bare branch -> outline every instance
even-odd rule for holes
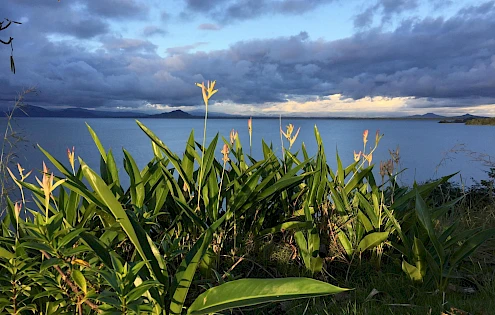
[[[63,281],[64,280],[74,293],[79,294],[79,290],[78,288],[69,278],[62,270],[58,265],[54,265],[53,267],[55,268],[60,275]],[[96,311],[100,311],[97,305],[87,299],[84,299],[83,302],[88,305],[91,309]],[[48,259],[52,258],[51,257],[48,253],[42,250],[41,249],[41,253]]]
[[[0,39],[0,43],[7,45],[11,44],[11,43],[13,39],[11,36],[7,42],[6,42]]]

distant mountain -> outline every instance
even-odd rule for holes
[[[137,112],[118,112],[91,110],[80,108],[70,108],[59,110],[48,110],[41,107],[29,105],[25,105],[21,110],[16,110],[13,117],[52,117],[75,118],[166,118],[189,119],[202,119],[204,116],[204,111],[198,110],[191,111],[190,113],[179,110],[163,113],[150,115]],[[423,115],[416,115],[401,117],[383,117],[379,118],[357,117],[325,117],[321,116],[309,117],[304,117],[290,116],[291,119],[380,119],[420,119],[437,120],[443,123],[463,123],[472,119],[487,118],[485,117],[466,114],[459,116],[455,116],[451,117],[438,115],[433,113],[427,113]],[[249,116],[237,115],[232,115],[220,113],[210,113],[208,116],[213,119],[247,119]],[[252,116],[256,119],[269,119],[278,118],[277,116]],[[289,118],[287,115],[283,118]]]
[[[403,118],[414,119],[442,119],[446,118],[445,116],[441,116],[433,113],[427,113],[423,115],[414,115],[405,117]]]
[[[443,116],[432,113],[426,113],[428,114],[420,115],[416,115],[404,117],[406,119],[426,119],[439,120],[440,123],[464,123],[467,121],[474,119],[484,118],[486,117],[472,115],[470,114],[466,114],[459,116]]]
[[[52,117],[58,117],[71,118],[75,117],[86,118],[96,118],[99,116],[94,111],[86,110],[88,109],[76,108],[67,108],[69,109],[57,110],[51,111]]]
[[[50,117],[66,117],[89,118],[133,118],[146,117],[147,115],[142,113],[132,112],[122,112],[100,111],[89,110],[82,108],[68,108],[68,109],[52,111],[53,116]]]
[[[448,117],[438,122],[441,123],[465,123],[471,120],[476,119],[482,119],[487,118],[487,117],[471,115],[472,114],[465,114],[461,116],[449,117]]]
[[[48,117],[51,113],[51,111],[45,109],[40,107],[30,105],[26,105],[21,108],[22,109],[18,109],[13,113],[13,117],[27,117],[25,116],[34,117]]]
[[[121,112],[99,111],[95,111],[82,108],[70,108],[59,110],[48,110],[41,107],[29,105],[26,105],[21,108],[15,111],[13,117],[51,117],[74,118],[135,118],[146,117],[147,115],[142,113],[132,112]]]
[[[483,118],[487,118],[483,116],[479,116],[468,114],[463,114],[465,115],[455,117],[455,118],[462,119],[472,119]]]
[[[247,116],[234,115],[225,113],[213,112],[209,112],[208,115],[209,118],[244,118]],[[187,112],[193,116],[197,116],[203,118],[204,118],[205,112],[204,110],[192,110]]]
[[[198,116],[194,116],[181,110],[175,110],[171,112],[157,114],[153,115],[148,115],[147,118],[178,118],[183,119],[194,118],[198,118]]]

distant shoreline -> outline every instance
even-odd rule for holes
[[[191,115],[190,117],[164,117],[142,116],[77,116],[15,116],[15,118],[52,118],[75,119],[87,118],[88,119],[159,119],[199,119],[203,120],[204,116]],[[436,118],[418,118],[396,117],[310,117],[288,116],[282,116],[282,119],[314,120],[397,120],[420,121],[440,121]],[[250,118],[260,120],[268,120],[279,119],[278,116],[230,116],[226,117],[222,116],[212,116],[208,115],[208,120],[231,120],[248,119]]]
[[[96,118],[120,118],[143,119],[158,119],[162,118],[173,119],[204,119],[204,115],[199,114],[195,115],[181,110],[177,110],[156,114],[148,114],[137,112],[117,112],[90,110],[83,108],[69,108],[58,110],[49,110],[42,107],[30,105],[26,105],[22,109],[14,112],[12,117],[47,118],[85,118],[89,119]],[[348,117],[316,116],[297,116],[287,115],[281,116],[285,119],[316,120],[407,120],[430,121],[435,121],[443,123],[464,123],[469,120],[487,118],[485,117],[466,114],[459,116],[455,116],[451,117],[438,115],[433,113],[429,113],[422,115],[417,115],[397,117]],[[257,115],[234,115],[209,113],[208,119],[247,119],[251,117],[258,120],[264,120],[279,119],[278,115],[269,116]]]

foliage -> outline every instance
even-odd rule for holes
[[[471,119],[467,121],[466,120],[466,125],[495,125],[495,118],[491,117],[492,118],[481,118]]]
[[[16,184],[26,193],[26,199],[14,202],[7,198],[6,215],[1,218],[0,268],[0,312],[12,314],[42,313],[46,314],[85,313],[122,314],[205,314],[261,304],[343,293],[353,272],[368,262],[377,270],[395,265],[395,274],[402,272],[420,285],[445,291],[465,260],[495,233],[493,229],[458,230],[459,221],[446,226],[438,225],[439,221],[463,199],[462,195],[448,201],[431,198],[432,193],[448,183],[449,176],[410,189],[397,184],[397,155],[381,169],[382,183],[378,184],[374,178],[372,158],[382,136],[376,132],[374,147],[368,148],[368,130],[363,135],[363,150],[354,155],[355,161],[345,168],[337,153],[335,171],[329,167],[320,134],[314,129],[318,150],[312,158],[304,146],[297,152],[292,151],[299,129],[293,136],[294,126],[290,125],[281,134],[288,142],[288,149],[282,148],[282,158],[278,158],[273,146],[262,142],[263,159],[257,160],[245,153],[236,132],[232,132],[229,140],[216,135],[209,144],[196,142],[192,130],[181,158],[139,120],[138,125],[149,138],[153,149],[153,158],[141,169],[133,157],[124,149],[124,174],[120,172],[111,149],[107,151],[94,131],[87,127],[101,157],[99,173],[92,169],[80,157],[77,164],[73,151],[68,150],[68,167],[40,147],[56,172],[44,167],[37,185],[27,181],[24,173],[11,172]],[[281,260],[295,262],[281,278],[269,279],[273,274],[263,267],[268,260],[255,255],[270,254],[270,244],[275,242],[290,251]],[[201,84],[205,105],[216,90],[214,84]],[[330,283],[331,272],[343,263],[346,267],[339,280]],[[129,176],[130,187],[122,187],[122,176]],[[252,278],[253,269],[257,270],[265,275]],[[244,270],[245,262],[252,262],[251,271]],[[248,127],[251,134],[254,130],[251,119]],[[221,158],[215,152],[222,145]]]

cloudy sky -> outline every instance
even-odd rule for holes
[[[0,45],[0,103],[4,106],[11,103],[17,93],[27,87],[36,86],[40,93],[29,97],[29,104],[51,108],[80,107],[99,110],[131,110],[150,113],[180,109],[188,111],[201,110],[201,92],[193,83],[216,79],[218,90],[211,111],[235,114],[253,115],[358,116],[397,116],[430,112],[453,115],[467,113],[495,116],[495,1],[475,0],[160,0],[2,0],[2,17],[23,22],[0,33],[2,40],[14,37],[14,52],[17,74],[10,74],[10,47]]]

